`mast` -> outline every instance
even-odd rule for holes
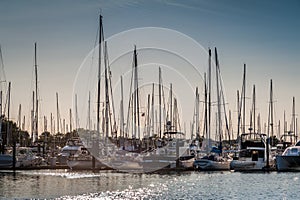
[[[89,92],[88,107],[88,130],[91,131],[91,105],[90,94],[90,90]]]
[[[33,144],[34,140],[34,136],[35,122],[34,114],[35,110],[35,93],[33,90],[32,99],[32,103],[31,118],[31,141]]]
[[[173,111],[172,113],[173,106],[172,108],[173,104],[173,99],[172,86],[172,82],[170,85],[170,120],[171,124],[170,131],[172,129],[173,121]]]
[[[35,43],[35,55],[34,53],[35,60],[34,58],[35,65],[34,63],[35,67],[35,98],[36,102],[35,119],[35,136],[34,140],[35,142],[38,138],[38,106],[39,108],[38,103],[38,81],[37,64],[37,43]]]
[[[138,73],[137,66],[138,68],[137,59],[136,44],[134,47],[134,56],[133,60],[134,64],[134,73],[135,77],[134,81],[134,92],[135,100],[134,98],[135,103],[134,105],[135,109],[134,116],[135,120],[135,124],[137,121],[137,126],[138,139],[140,139],[140,125],[139,108],[139,94],[138,77]],[[135,126],[135,133],[133,134],[136,134],[136,123]]]
[[[25,118],[25,114],[23,117],[22,130],[25,130],[25,121],[26,123]]]
[[[63,134],[67,133],[64,131],[66,131],[65,126],[65,119],[63,119],[63,123],[62,130]]]
[[[237,112],[238,118],[237,133],[237,140],[239,137],[240,133],[240,129],[241,115],[241,106],[240,99],[239,90],[237,90]]]
[[[44,132],[48,131],[47,130],[47,119],[45,115],[44,117]]]
[[[69,119],[70,117],[69,121],[70,119],[69,124],[70,122],[69,129],[70,127],[69,131],[72,132],[72,110],[70,107],[69,112]]]
[[[211,145],[210,143],[211,131],[211,50],[209,47],[209,53],[208,68],[209,66],[208,71],[208,136],[207,141],[208,139],[208,153]]]
[[[51,128],[50,129],[52,135],[54,133],[55,134],[53,130],[53,120],[52,111],[50,114],[50,126]]]
[[[8,91],[8,108],[7,123],[7,136],[6,141],[8,146],[9,145],[11,133],[10,135],[10,125],[9,121],[10,117],[10,103],[11,87],[11,82],[9,82]]]
[[[147,109],[147,114],[146,127],[145,125],[146,129],[146,133],[150,138],[150,94],[148,94]]]
[[[245,132],[245,126],[246,126],[245,122],[246,118],[245,109],[246,109],[245,100],[246,96],[245,98],[246,84],[246,64],[244,64],[244,68],[243,81],[243,88],[242,93],[243,91],[243,98],[242,96],[243,100],[242,98],[243,104],[243,127],[242,125],[243,129],[242,128],[243,132],[244,134]]]
[[[209,139],[208,130],[208,91],[207,82],[206,73],[204,73],[204,82],[205,98],[205,117],[204,122],[205,128],[204,126],[205,130],[204,132],[205,134],[205,138],[208,139]],[[209,150],[207,146],[206,150],[208,154],[209,152]],[[200,140],[200,138],[197,139]]]
[[[269,164],[269,152],[270,136],[270,131],[271,133],[272,138],[273,136],[273,104],[272,106],[273,100],[273,95],[272,82],[272,78],[270,81],[270,98],[269,107],[269,111],[268,124],[269,122],[268,128],[268,132],[266,142],[266,168],[268,169],[270,167]]]
[[[173,110],[174,108],[173,115],[173,119],[174,123],[173,128],[174,126],[173,130],[176,132],[179,130],[177,129],[181,127],[177,126],[179,125],[178,113],[177,100],[174,96],[174,104],[173,108],[174,106]]]
[[[255,124],[256,120],[256,112],[255,114],[256,106],[256,98],[255,85],[253,85],[253,112],[252,110],[253,114],[253,130],[255,135],[256,131],[256,122]]]
[[[108,83],[108,74],[107,57],[107,43],[105,40],[104,47],[104,57],[105,73],[105,128],[106,138],[110,137],[109,136],[109,100]]]
[[[237,99],[237,110],[238,120],[237,133],[237,137],[238,139],[240,135],[241,121],[241,106],[240,97],[240,93],[238,89],[236,93]]]
[[[294,142],[295,144],[297,140],[296,137],[297,139],[296,126],[296,122],[295,107],[295,97],[293,97],[293,108],[292,112],[293,112],[292,116],[293,122],[293,126],[294,138]]]
[[[58,128],[60,128],[59,125],[60,120],[59,117],[59,107],[58,98],[58,94],[56,91],[56,97],[57,111],[57,132],[58,134],[60,129]]]
[[[285,109],[284,111],[284,119],[283,123],[284,127],[284,133],[283,131],[284,135],[287,131],[287,127],[285,126],[287,126],[286,122],[286,118]]]
[[[196,93],[195,91],[196,99],[196,107],[195,105],[196,109],[196,125],[195,123],[196,129],[196,138],[199,138],[200,134],[199,119],[199,98],[198,87],[196,87]]]
[[[220,93],[219,84],[220,86],[219,80],[218,65],[218,61],[217,50],[215,47],[215,52],[216,68],[216,83],[217,89],[216,87],[217,91],[217,104],[218,108],[217,117],[218,115],[217,122],[217,126],[218,124],[217,128],[219,136],[219,137],[220,147],[222,142],[222,138],[221,131],[222,133],[221,126],[221,106]]]
[[[102,48],[102,44],[104,40],[103,26],[102,19],[102,15],[100,15],[99,35],[98,46],[99,44],[99,49],[98,66],[98,76],[97,93],[97,133],[100,134],[100,97],[101,79],[101,58]],[[102,136],[104,137],[104,132]]]
[[[159,67],[159,138],[161,138],[161,131],[162,125],[161,127],[162,121],[161,117],[162,113],[162,109],[161,107],[162,101],[161,103],[162,94],[162,90],[161,92],[162,87],[161,82],[161,67]]]
[[[77,101],[77,94],[75,94],[75,130],[78,131],[79,125],[78,113],[78,109],[77,104],[78,106]]]
[[[123,78],[122,76],[120,77],[121,83],[121,95],[120,110],[120,136],[124,137],[124,112],[123,97]]]
[[[20,131],[22,127],[21,126],[21,104],[19,104],[19,109],[18,118],[18,122],[19,132],[18,136],[19,140],[19,143],[21,143],[20,135]]]
[[[152,103],[151,107],[152,111],[151,109],[151,114],[152,128],[152,134],[151,134],[153,137],[154,133],[155,127],[154,112],[155,114],[154,109],[154,84],[153,82],[152,89]]]
[[[271,110],[270,115],[271,120],[270,118],[271,133],[271,137],[272,139],[271,142],[272,147],[273,145],[274,131],[273,116],[273,109],[274,111],[273,106],[273,89],[272,78],[270,82],[270,88],[271,86],[270,91],[270,112]]]

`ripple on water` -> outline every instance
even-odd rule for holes
[[[177,174],[132,174],[109,172],[91,173],[93,172],[76,172],[60,170],[44,170],[42,171],[25,171],[19,172],[14,176],[9,173],[0,174],[0,199],[5,197],[10,199],[21,198],[32,199],[30,198],[73,199],[242,199],[281,199],[300,199],[299,192],[294,188],[300,188],[299,173],[251,173],[213,172],[215,173],[192,172]]]

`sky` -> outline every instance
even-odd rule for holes
[[[109,1],[95,0],[86,1],[76,0],[49,1],[31,0],[23,1],[19,0],[1,0],[0,5],[0,41],[3,57],[3,66],[1,66],[1,82],[1,89],[7,88],[7,83],[11,81],[11,118],[17,122],[19,104],[22,104],[22,115],[26,115],[26,127],[29,127],[32,92],[34,88],[34,43],[37,42],[38,50],[38,62],[40,110],[40,119],[44,116],[50,117],[50,113],[56,114],[56,91],[59,96],[60,115],[67,120],[74,98],[73,89],[76,84],[81,65],[94,48],[99,26],[99,14],[103,14],[104,31],[105,39],[122,32],[145,27],[156,27],[174,31],[171,35],[175,34],[184,35],[187,40],[183,39],[183,43],[178,42],[175,46],[168,44],[175,51],[176,47],[180,47],[184,50],[186,46],[184,41],[194,41],[202,47],[202,54],[209,48],[218,47],[219,58],[227,109],[233,113],[233,126],[236,126],[236,96],[237,90],[241,90],[242,85],[243,65],[247,64],[247,84],[246,91],[247,113],[250,113],[252,88],[255,83],[257,100],[256,113],[260,113],[263,121],[267,123],[270,83],[273,79],[273,85],[276,128],[279,120],[283,121],[283,114],[286,110],[286,119],[289,124],[291,120],[292,100],[294,95],[296,99],[296,114],[298,115],[300,108],[297,103],[300,98],[298,86],[300,82],[298,77],[300,73],[299,63],[300,43],[299,39],[300,31],[300,2],[296,0],[281,1],[277,0],[190,0],[186,1],[156,0],[152,1],[140,0]],[[181,97],[182,110],[185,114],[182,118],[186,120],[186,126],[189,126],[193,113],[193,103],[187,102]],[[164,35],[160,40],[153,41],[156,45],[162,43],[167,46],[168,35]],[[199,56],[199,65],[205,65],[207,57]],[[109,47],[110,55],[122,47],[115,44],[115,49]],[[193,71],[180,70],[186,72],[185,77],[193,76]],[[204,70],[208,66],[198,66],[203,78]],[[189,100],[194,103],[194,97],[188,93]],[[133,47],[135,40],[131,38],[132,44],[127,44]],[[180,97],[186,96],[177,91]],[[142,54],[139,62],[143,63]],[[185,58],[191,55],[186,52]],[[201,97],[203,102],[203,90]]]

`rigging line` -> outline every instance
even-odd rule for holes
[[[91,63],[90,65],[88,77],[94,77],[93,79],[90,79],[89,78],[90,82],[94,83],[92,82],[96,82],[95,79],[95,77],[93,76],[94,74],[92,70],[94,63],[96,48],[97,44],[98,46],[98,40],[97,42],[99,35],[99,31],[100,23],[97,28],[95,41],[93,47],[92,55],[91,59]],[[85,91],[90,91],[88,87],[89,85],[90,84],[86,84],[86,88]],[[101,46],[97,47],[100,48],[100,47]],[[97,80],[97,75],[96,78]]]
[[[226,129],[227,132],[229,137],[229,141],[230,141],[230,137],[229,126],[227,116],[226,109],[225,96],[224,98],[223,88],[222,84],[223,82],[220,70],[219,63],[218,61],[218,70],[220,81],[220,87],[223,104],[224,114],[225,119]]]
[[[160,86],[162,90],[161,89],[162,94],[163,104],[163,109],[164,113],[163,113],[165,117],[165,119],[163,123],[164,124],[165,124],[168,118],[168,115],[166,115],[166,105],[164,91],[164,86],[163,81],[162,74],[161,72],[161,77],[159,77],[160,79],[161,86]]]
[[[115,111],[114,101],[113,97],[112,84],[112,79],[111,81],[112,75],[109,62],[108,50],[106,49],[107,62],[108,68],[109,84],[111,96],[111,103],[113,115],[114,124],[112,125],[114,126],[112,131],[115,133],[117,130],[116,122]]]

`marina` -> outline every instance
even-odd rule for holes
[[[221,1],[204,2],[188,1],[184,3],[176,0],[147,2],[126,0],[112,3],[104,0],[92,0],[89,5],[78,1],[40,4],[33,0],[28,5],[23,2],[16,3],[0,2],[1,29],[0,44],[0,199],[300,199],[296,189],[300,187],[300,144],[298,116],[299,110],[297,103],[300,99],[298,90],[299,58],[299,27],[295,28],[299,18],[299,2],[279,3],[275,1],[255,2],[261,6],[251,6],[244,2],[225,3]],[[185,11],[179,16],[177,11]],[[251,7],[254,15],[248,11]]]

